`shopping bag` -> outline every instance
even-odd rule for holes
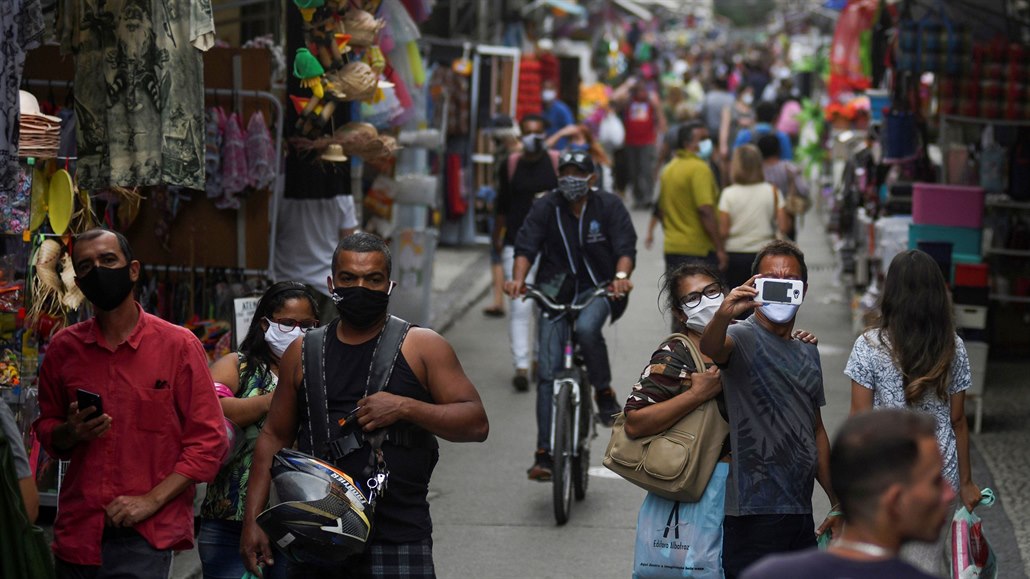
[[[692,503],[668,500],[652,493],[646,495],[638,516],[633,575],[633,579],[693,578],[698,579],[723,578],[722,551],[725,490],[729,467],[729,463],[719,462],[716,467],[701,499]]]
[[[622,147],[625,139],[625,128],[619,116],[613,111],[609,111],[604,117],[599,125],[598,138],[602,145],[607,148],[614,150]]]
[[[983,532],[981,518],[969,512],[964,505],[956,511],[951,524],[948,546],[950,566],[949,575],[952,579],[995,579],[998,575],[998,566],[995,554]],[[995,495],[991,489],[983,489],[980,504],[984,506],[990,506],[994,503]]]

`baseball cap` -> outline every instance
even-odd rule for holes
[[[594,164],[589,152],[576,150],[570,150],[562,153],[559,159],[558,167],[559,171],[566,166],[573,166],[587,173],[592,173],[594,170]]]

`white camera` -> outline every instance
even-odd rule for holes
[[[762,303],[777,303],[795,305],[799,305],[802,303],[804,294],[804,283],[799,280],[776,279],[766,278],[760,278],[754,281],[759,294],[754,301]]]

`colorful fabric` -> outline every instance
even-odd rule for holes
[[[268,189],[272,186],[277,175],[278,166],[276,153],[272,137],[262,112],[257,110],[251,116],[248,122],[246,134],[246,161],[249,172],[249,185],[255,189],[260,190]]]
[[[215,204],[220,208],[239,208],[239,202],[236,196],[246,188],[250,177],[248,173],[246,150],[246,137],[238,114],[234,112],[227,119],[223,136],[222,151],[222,182],[223,198]]]
[[[113,186],[132,187],[165,184],[203,190],[205,136],[203,70],[202,53],[214,45],[214,26],[211,4],[208,0],[108,0],[104,2],[60,1],[57,20],[58,36],[64,54],[75,54],[75,111],[79,123],[77,180],[80,187],[91,190]]]
[[[213,482],[208,485],[207,494],[201,509],[201,518],[242,521],[245,505],[247,485],[257,439],[267,415],[256,422],[242,429],[244,441],[231,460],[221,469]],[[277,385],[278,378],[266,368],[260,368],[248,377],[246,383],[241,383],[235,398],[245,399],[272,393]],[[238,371],[241,378],[248,366],[245,355],[241,351],[238,355],[239,362]]]
[[[17,132],[19,124],[19,89],[26,52],[39,44],[42,39],[44,25],[39,0],[4,0],[0,5],[0,56],[0,109],[0,193],[9,193],[18,181],[18,145]]]

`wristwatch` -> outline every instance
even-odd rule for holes
[[[627,272],[623,271],[619,271],[614,275],[614,279],[619,280],[625,280],[629,278],[629,274]]]

